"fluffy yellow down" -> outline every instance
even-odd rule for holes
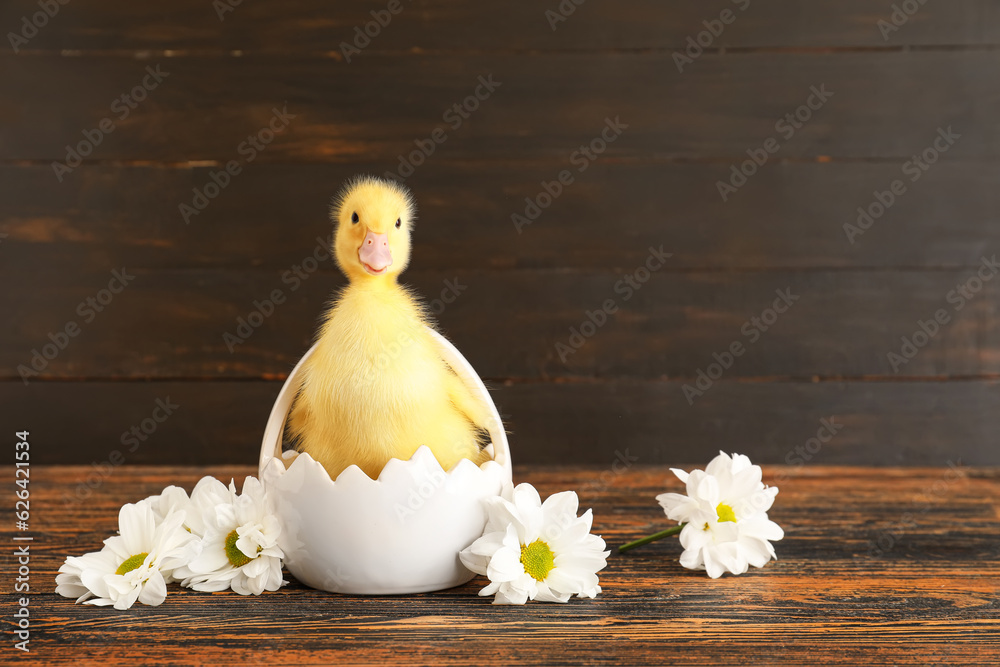
[[[329,310],[319,333],[316,351],[303,367],[301,386],[290,414],[288,428],[300,451],[307,452],[325,467],[333,478],[353,463],[375,479],[390,458],[409,459],[422,444],[428,446],[446,471],[465,457],[479,464],[489,457],[482,450],[490,412],[478,397],[471,393],[439,355],[436,344],[425,328],[429,321],[422,307],[396,279],[408,262],[415,208],[407,191],[394,183],[368,177],[349,183],[333,205],[332,215],[338,226],[334,247],[337,263],[350,281]],[[383,274],[371,275],[358,257],[367,233],[387,234],[392,263]]]

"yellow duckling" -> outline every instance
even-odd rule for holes
[[[391,457],[407,461],[422,444],[428,446],[446,471],[465,457],[478,464],[490,458],[481,448],[489,441],[485,429],[491,416],[487,407],[469,390],[439,354],[437,345],[427,330],[429,320],[424,308],[396,279],[408,264],[415,207],[409,192],[400,185],[372,177],[361,177],[346,185],[332,206],[331,215],[338,225],[333,250],[339,267],[349,281],[329,310],[318,334],[317,348],[302,368],[302,383],[289,416],[289,433],[298,440],[297,448],[321,463],[333,478],[353,463],[375,480]]]

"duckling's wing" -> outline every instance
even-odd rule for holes
[[[491,440],[489,433],[489,429],[492,418],[490,409],[480,398],[472,392],[455,372],[449,367],[447,377],[446,386],[449,398],[454,406],[463,414],[477,431],[476,438],[481,449],[489,444]]]

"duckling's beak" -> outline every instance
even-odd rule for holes
[[[388,234],[377,234],[369,230],[358,252],[359,258],[365,270],[372,275],[380,275],[386,272],[387,268],[392,265],[392,258],[388,243]]]

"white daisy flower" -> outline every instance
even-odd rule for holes
[[[182,511],[187,509],[189,502],[189,497],[185,490],[176,486],[168,486],[158,495],[151,496],[139,502],[149,503],[158,521],[162,521],[166,516],[175,511]]]
[[[207,530],[207,517],[214,516],[215,507],[222,505],[231,505],[233,501],[233,493],[220,481],[212,476],[204,476],[195,486],[186,502],[182,505],[186,513],[185,526],[191,533],[200,538],[204,536]],[[174,487],[168,487],[161,498],[160,502],[171,502],[166,491]],[[180,497],[177,495],[173,497],[173,502],[180,504]]]
[[[761,567],[777,556],[770,542],[782,539],[784,534],[780,526],[769,520],[767,514],[778,491],[777,487],[766,487],[762,482],[762,468],[751,463],[747,456],[736,454],[731,457],[721,452],[703,471],[696,470],[689,473],[675,469],[671,470],[686,486],[686,494],[666,493],[656,497],[669,518],[684,524],[679,540],[685,549],[680,559],[681,566],[691,569],[706,570],[709,577],[718,578],[727,571],[737,575],[746,572],[750,566]]]
[[[176,486],[168,486],[158,495],[151,496],[139,502],[151,505],[157,524],[174,512],[179,512],[184,515],[183,527],[191,534],[199,536],[190,529],[188,518],[192,514],[189,510],[190,502],[188,495],[184,489]],[[189,541],[186,553],[178,560],[183,563],[189,562],[196,557],[200,549],[200,542],[195,539]],[[166,583],[173,583],[179,580],[173,575],[173,570],[164,570],[163,575]]]
[[[577,517],[578,499],[576,492],[555,493],[542,504],[538,492],[529,484],[519,484],[509,495],[510,499],[494,498],[487,501],[488,521],[484,535],[459,554],[463,564],[472,571],[489,577],[491,583],[480,591],[480,596],[495,595],[494,604],[523,604],[528,600],[566,602],[572,595],[594,598],[601,590],[597,573],[606,566],[605,541],[598,536],[591,535],[592,515],[590,510]]]
[[[188,563],[174,572],[176,578],[183,579],[182,585],[201,591],[222,591],[230,588],[241,595],[260,595],[264,590],[275,591],[286,582],[282,580],[281,564],[284,554],[277,544],[281,528],[259,480],[248,476],[244,482],[242,495],[238,494],[234,482],[227,488],[215,478],[207,477],[199,482],[191,495],[188,515],[189,527],[200,539],[200,553]]]
[[[137,601],[154,606],[162,603],[166,594],[166,583],[164,575],[179,564],[192,537],[183,527],[184,513],[175,512],[158,522],[149,502],[123,505],[119,515],[119,535],[107,539],[102,551],[75,558],[68,558],[57,577],[57,592],[68,597],[76,597],[78,602],[103,606],[112,605],[117,609],[128,609]]]
[[[82,583],[81,577],[84,570],[93,569],[112,571],[119,565],[110,551],[102,550],[103,551],[89,553],[78,557],[67,557],[66,561],[59,569],[56,579],[56,593],[69,598],[76,598],[77,603],[83,602],[93,597],[94,593]]]

